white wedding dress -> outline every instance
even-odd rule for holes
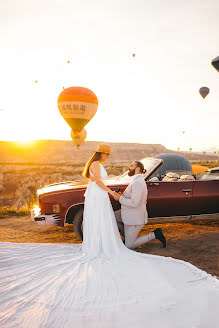
[[[30,243],[26,244],[14,243],[0,243],[0,328],[97,328],[131,327],[136,328],[156,327],[169,328],[212,328],[217,326],[219,316],[218,312],[219,296],[219,280],[194,266],[186,262],[170,258],[137,253],[126,248],[121,240],[108,194],[94,182],[90,182],[85,193],[84,221],[83,225],[84,239],[83,244],[48,244]],[[101,164],[101,178],[105,178],[107,173]]]

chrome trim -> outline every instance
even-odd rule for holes
[[[54,195],[58,193],[59,195],[60,193],[73,192],[78,191],[78,189],[72,189],[70,190],[56,191],[57,192],[53,191],[43,194],[41,194],[40,197],[44,197],[51,196],[51,194]]]
[[[41,226],[43,222],[46,223],[42,225],[57,225],[59,224],[57,223],[59,223],[61,219],[59,215],[57,214],[41,214],[39,215],[34,217],[34,221],[38,223]]]

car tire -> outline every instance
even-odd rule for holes
[[[81,207],[75,215],[73,223],[73,226],[75,234],[83,241],[83,213],[84,209],[82,208]]]

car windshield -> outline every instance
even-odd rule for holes
[[[152,171],[160,164],[161,160],[156,158],[148,157],[149,158],[144,158],[140,160],[144,166],[145,170],[146,168],[146,173],[144,174],[145,178],[149,176]],[[121,179],[125,181],[129,180],[133,177],[128,176],[128,171],[125,172],[125,173],[116,177],[116,179]],[[131,165],[131,162],[130,163]]]
[[[213,171],[208,171],[202,172],[196,175],[196,179],[199,180],[219,180],[219,171],[215,171],[211,170]]]

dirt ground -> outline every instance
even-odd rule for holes
[[[155,240],[135,250],[139,252],[176,258],[189,262],[203,270],[213,275],[219,276],[219,221],[203,221],[205,222],[197,221],[194,223],[173,223],[154,225],[146,225],[140,234],[140,235],[150,232],[159,227],[162,227],[163,232],[167,240],[167,247],[165,250],[159,241]],[[0,242],[36,243],[80,243],[80,241],[74,233],[72,224],[64,227],[52,226],[42,227],[31,221],[29,217],[9,217],[9,218],[0,218]]]

